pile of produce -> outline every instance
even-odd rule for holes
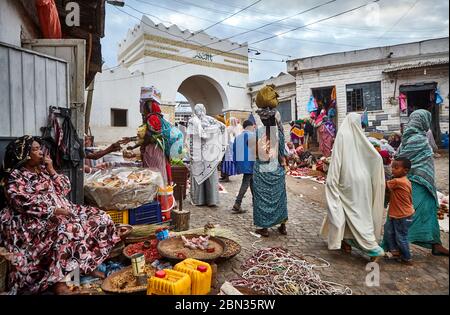
[[[127,257],[132,257],[133,255],[140,254],[140,253],[144,254],[146,262],[151,263],[158,259],[162,258],[161,257],[157,249],[158,241],[156,240],[150,240],[152,241],[147,241],[129,245],[125,248],[124,253]]]

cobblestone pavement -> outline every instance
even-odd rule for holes
[[[297,192],[302,182],[289,177],[287,180],[289,219],[287,236],[280,235],[276,229],[270,230],[270,238],[258,238],[250,234],[255,228],[253,224],[251,196],[249,190],[243,203],[243,208],[249,210],[245,213],[237,215],[230,212],[240,185],[241,177],[232,177],[232,181],[223,185],[229,193],[220,195],[221,199],[220,205],[216,208],[198,207],[193,207],[187,199],[183,207],[191,211],[190,228],[199,228],[210,222],[233,231],[240,240],[242,250],[238,257],[218,265],[218,283],[219,287],[227,280],[231,280],[241,275],[240,265],[255,251],[252,247],[255,241],[262,240],[254,246],[258,248],[276,246],[286,248],[295,255],[313,254],[330,262],[331,267],[317,271],[321,274],[322,279],[339,283],[346,285],[352,289],[354,294],[364,295],[369,294],[449,294],[449,262],[447,257],[435,257],[428,251],[413,245],[414,266],[406,267],[396,262],[381,260],[380,265],[380,287],[366,287],[365,282],[368,273],[365,269],[370,260],[361,253],[355,249],[352,254],[345,254],[340,251],[329,251],[325,243],[319,235],[321,225],[326,213],[325,206],[320,202],[310,200],[307,195],[300,196]],[[448,233],[443,236],[444,245],[448,247]],[[316,188],[323,189],[318,183]],[[447,188],[448,186],[448,172],[447,174]]]

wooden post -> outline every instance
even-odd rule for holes
[[[174,226],[174,230],[177,232],[185,231],[189,230],[190,222],[190,211],[183,211],[175,210],[173,211],[172,212],[172,221]]]

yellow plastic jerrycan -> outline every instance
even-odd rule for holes
[[[151,277],[148,281],[147,295],[191,295],[191,279],[187,274],[172,270],[162,270],[157,272],[156,272],[155,276]]]
[[[192,295],[205,295],[209,294],[211,290],[212,274],[212,270],[211,266],[207,263],[198,260],[192,259],[187,259],[174,266],[174,270],[190,275],[191,281],[191,291]]]

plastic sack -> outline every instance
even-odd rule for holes
[[[442,104],[444,101],[441,95],[440,96],[440,91],[441,90],[437,89],[435,95],[435,103],[438,105]]]
[[[91,174],[85,176],[85,182],[84,189],[85,195],[88,201],[98,207],[105,210],[119,210],[134,209],[155,199],[159,188],[164,186],[162,175],[159,173],[146,168],[130,167],[120,167],[122,168],[109,169]]]
[[[256,104],[258,108],[265,108],[269,107],[271,108],[275,108],[279,105],[278,99],[279,95],[278,94],[275,90],[275,86],[273,85],[269,85],[264,87],[258,92],[258,93],[256,97]]]
[[[183,155],[184,137],[183,133],[177,128],[171,125],[166,119],[163,118],[161,119],[162,129],[161,133],[165,140],[165,146],[164,150],[167,156],[171,158],[182,158]]]
[[[317,104],[317,103],[314,97],[312,96],[311,96],[307,105],[307,111],[310,113],[316,111],[318,107]]]

